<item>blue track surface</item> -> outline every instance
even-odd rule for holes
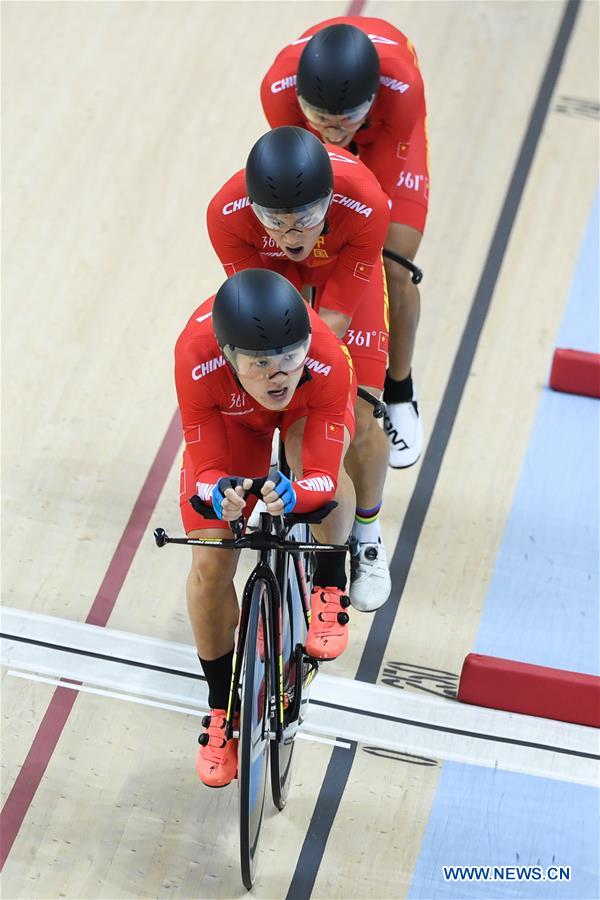
[[[600,401],[544,390],[482,615],[475,652],[594,674],[599,673],[599,487],[598,480]],[[600,896],[598,865],[600,842],[598,819],[600,793],[593,788],[473,766],[445,763],[409,893],[410,898],[571,898],[595,900]],[[597,196],[589,221],[556,346],[600,352],[598,308],[598,232],[599,200]],[[547,865],[572,866],[571,882],[511,881],[450,883],[443,879],[442,865]]]
[[[594,674],[600,673],[599,654],[599,458],[600,403],[595,399],[555,392],[545,387],[492,578],[474,651],[527,662]],[[598,273],[598,196],[590,217],[556,346],[599,352]]]
[[[415,871],[409,897],[424,900],[435,898],[451,898],[457,900],[480,898],[514,898],[598,900],[598,793],[594,788],[480,767],[446,762],[442,772],[424,841]],[[571,881],[551,883],[539,881],[449,882],[442,879],[444,865],[481,866],[571,866]]]

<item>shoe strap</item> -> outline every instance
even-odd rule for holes
[[[226,716],[215,716],[211,715],[209,724],[206,730],[209,740],[205,748],[224,749],[228,742],[225,736]]]
[[[313,595],[318,595],[318,604],[325,607],[325,611],[329,612],[328,607],[341,607],[341,597],[343,596],[341,592],[335,593],[332,591],[325,588],[317,588],[313,591]]]
[[[319,612],[317,616],[318,620],[324,624],[338,624],[337,619],[337,612],[329,611],[325,610],[320,612]]]
[[[318,605],[324,607],[317,612],[316,617],[323,626],[322,631],[326,630],[329,631],[335,626],[340,627],[346,627],[339,624],[337,617],[338,613],[343,610],[340,600],[343,595],[340,593],[333,594],[325,589],[317,588],[314,593],[319,595]]]
[[[213,718],[211,716],[211,722],[206,731],[209,737],[209,741],[206,746],[216,749],[224,749],[227,743],[225,736],[225,720],[220,717],[215,717],[215,725],[213,722]],[[216,724],[218,722],[223,724]]]

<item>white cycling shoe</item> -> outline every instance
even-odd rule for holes
[[[389,465],[394,468],[402,468],[409,467],[416,463],[422,453],[424,441],[423,425],[415,397],[412,401],[401,403],[388,403],[383,423],[383,427],[388,439],[390,450]]]
[[[359,611],[374,611],[383,605],[388,599],[391,592],[391,579],[385,549],[383,543],[360,543],[356,542],[350,558],[351,574],[349,595],[352,606]]]

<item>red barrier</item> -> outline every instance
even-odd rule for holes
[[[468,654],[464,661],[459,683],[458,700],[465,703],[595,727],[600,727],[600,677],[477,654]]]
[[[550,387],[557,391],[571,393],[600,398],[600,354],[568,349],[555,349],[550,377]]]

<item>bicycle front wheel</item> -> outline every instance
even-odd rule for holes
[[[276,565],[277,579],[280,586],[282,601],[282,613],[281,620],[284,674],[284,690],[288,703],[294,704],[297,679],[296,666],[301,663],[296,654],[297,645],[306,643],[306,626],[302,598],[291,555],[280,553]],[[284,721],[283,737],[281,741],[272,740],[270,752],[271,785],[274,804],[278,810],[282,810],[286,805],[291,779],[295,741],[299,720],[290,721],[286,710]],[[306,541],[310,539],[308,525],[296,525],[291,534],[297,541]],[[303,703],[300,715],[305,711]]]
[[[244,660],[241,694],[240,723],[240,735],[238,753],[238,783],[241,867],[243,884],[250,891],[254,881],[259,842],[264,809],[269,753],[269,681],[270,677],[266,609],[268,586],[263,580],[258,579],[253,589]]]

